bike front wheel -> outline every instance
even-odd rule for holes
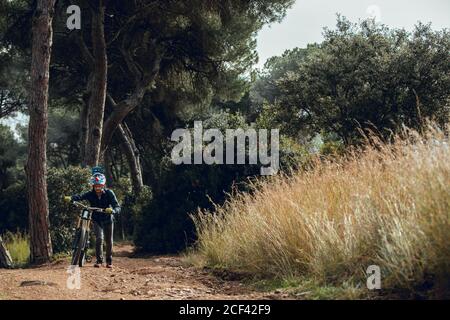
[[[83,221],[80,228],[78,229],[77,234],[75,246],[72,256],[72,260],[71,264],[73,265],[77,265],[80,267],[84,266],[85,256],[86,245],[88,238],[88,230],[85,221]]]

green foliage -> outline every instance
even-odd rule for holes
[[[387,139],[404,125],[418,129],[422,127],[425,118],[431,118],[442,126],[447,123],[449,117],[450,81],[450,39],[448,30],[432,31],[429,25],[418,24],[412,34],[402,30],[391,30],[384,26],[365,21],[358,24],[352,24],[344,18],[339,18],[336,30],[325,30],[325,41],[305,56],[293,56],[297,63],[286,61],[286,57],[277,58],[267,65],[267,74],[260,80],[264,85],[268,81],[270,85],[256,87],[255,89],[272,110],[272,121],[281,124],[285,132],[295,137],[308,132],[311,137],[322,132],[335,134],[345,145],[362,143],[361,130],[371,130]],[[291,57],[293,53],[288,51],[284,56]],[[282,66],[274,65],[279,60]]]
[[[330,141],[323,144],[320,149],[320,153],[323,155],[338,155],[343,154],[343,147],[342,143],[337,142],[333,141]]]
[[[116,101],[122,100],[135,91],[136,79],[132,69],[127,68],[129,60],[127,52],[140,71],[147,72],[154,70],[159,71],[156,77],[149,77],[148,92],[152,106],[163,106],[172,110],[202,103],[208,104],[213,98],[239,100],[247,81],[243,75],[251,70],[252,65],[257,61],[255,34],[265,23],[281,20],[294,0],[246,1],[234,0],[224,3],[220,1],[157,1],[143,1],[110,1],[106,7],[106,16],[112,19],[105,19],[105,37],[112,40],[108,43],[108,60],[112,62],[108,71],[108,90]],[[70,101],[81,98],[85,92],[89,71],[88,63],[79,63],[84,60],[76,38],[66,36],[60,28],[65,29],[66,9],[71,2],[67,0],[58,1],[56,8],[52,66],[52,94]],[[86,18],[82,20],[82,30],[90,30],[90,10],[85,9]],[[23,40],[19,37],[10,36],[12,43],[19,45]],[[90,33],[86,31],[84,40],[90,50]],[[14,29],[10,31],[14,36]],[[155,69],[153,63],[157,64]]]
[[[24,230],[27,228],[27,216],[26,193],[24,172],[19,166],[25,151],[23,145],[15,139],[13,134],[10,128],[0,124],[0,206],[1,210],[0,217],[0,233],[4,232],[8,230],[13,231],[17,229]]]
[[[7,231],[25,230],[28,229],[28,209],[26,195],[26,188],[24,179],[12,184],[5,189],[0,191],[0,206],[1,210],[0,217],[0,233]]]
[[[48,191],[49,205],[50,227],[53,249],[54,253],[70,251],[72,238],[77,216],[80,212],[74,206],[63,201],[63,196],[77,194],[88,190],[90,187],[89,183],[90,173],[89,169],[85,169],[77,167],[68,167],[67,169],[55,168],[48,169]]]
[[[154,158],[151,163],[151,171],[144,167],[147,172],[152,172],[155,176],[147,176],[147,181],[152,182],[153,197],[148,205],[144,206],[135,224],[135,244],[144,251],[156,253],[176,252],[184,249],[196,239],[195,231],[189,214],[195,212],[199,208],[213,209],[215,204],[223,203],[227,198],[229,194],[238,190],[249,191],[248,180],[260,175],[260,165],[177,165],[173,165],[169,156],[171,148],[171,144],[158,155],[152,149],[142,155],[145,160],[149,161],[150,156]],[[184,113],[186,123],[180,127],[192,128],[194,120],[203,120],[203,129],[216,128],[225,133],[226,129],[241,128],[245,130],[251,127],[242,114],[211,108],[208,113],[204,112],[199,115]],[[307,150],[290,138],[285,136],[280,136],[280,169],[287,172],[291,169],[302,165],[308,160]]]
[[[114,192],[121,206],[121,211],[119,216],[116,216],[116,223],[115,232],[123,239],[133,235],[134,231],[134,227],[136,223],[140,218],[143,208],[149,204],[152,198],[151,188],[144,185],[140,193],[136,194],[133,192],[131,182],[129,178],[122,177],[117,180],[111,188]]]
[[[127,177],[119,177],[110,188],[113,189],[114,192],[119,202],[120,203],[124,201],[126,197],[132,194],[132,187],[130,179]]]
[[[0,119],[16,114],[19,111],[25,111],[26,104],[28,97],[28,91],[27,86],[29,78],[28,75],[28,62],[25,57],[12,48],[9,47],[5,48],[0,40]],[[2,38],[0,30],[0,39]],[[1,23],[1,16],[0,18],[0,25]]]
[[[277,113],[278,109],[272,108],[267,104],[264,104],[256,120],[256,128],[261,129],[276,129],[280,130],[280,142],[279,146],[280,166],[280,170],[283,172],[288,173],[293,170],[301,168],[308,164],[311,158],[311,154],[316,152],[314,147],[312,138],[310,136],[290,135],[285,133],[287,132],[285,123],[280,122],[279,114]]]
[[[215,165],[198,165],[194,166],[186,165],[170,165],[163,173],[159,181],[159,186],[150,204],[144,208],[136,223],[135,244],[141,249],[148,252],[157,253],[177,252],[184,249],[195,240],[194,227],[188,213],[196,212],[197,208],[213,208],[213,202],[221,203],[225,200],[227,192],[231,192],[235,188],[245,189],[244,180],[248,177],[258,173],[260,169],[242,165],[229,165],[225,166]]]
[[[147,186],[144,186],[139,195],[134,194],[131,190],[126,194],[121,203],[122,207],[119,222],[124,235],[133,235],[135,232],[135,226],[139,225],[140,221],[142,221],[142,217],[144,209],[148,206],[152,200],[152,193],[151,188]]]
[[[143,251],[158,253],[176,252],[184,249],[195,240],[194,227],[188,215],[199,208],[213,208],[213,203],[221,203],[226,199],[226,194],[237,188],[243,191],[246,187],[245,182],[247,178],[259,174],[259,167],[255,165],[174,165],[169,158],[172,143],[157,156],[153,150],[148,153],[154,159],[151,163],[153,176],[146,177],[148,181],[152,182],[153,197],[148,205],[143,207],[142,214],[138,216],[135,225],[135,244]],[[241,114],[224,111],[210,110],[210,112],[195,116],[193,113],[191,119],[187,113],[183,127],[193,128],[193,120],[203,120],[204,129],[215,128],[222,130],[236,128],[246,129],[248,125]],[[143,154],[145,160],[147,154]]]
[[[284,173],[290,173],[297,169],[304,168],[308,164],[311,159],[311,152],[308,150],[307,145],[303,145],[299,143],[292,138],[286,135],[280,135],[279,157],[280,159],[280,171]]]
[[[259,111],[264,103],[274,104],[281,94],[280,89],[277,85],[277,82],[284,77],[290,72],[295,72],[299,67],[302,62],[318,48],[318,45],[310,45],[305,48],[295,48],[290,50],[286,50],[281,56],[275,56],[268,59],[264,65],[264,69],[259,72],[256,81],[253,83],[251,92],[252,100],[254,107],[258,107]]]
[[[10,42],[7,39],[7,32],[18,18],[17,14],[21,11],[26,1],[15,0],[13,1],[1,0],[0,3],[0,90],[0,119],[13,115],[18,111],[25,111],[28,97],[29,69],[30,60],[15,46],[10,46]],[[14,31],[20,33],[19,29]]]
[[[207,108],[213,103],[230,100],[238,101],[247,90],[249,83],[246,75],[257,60],[255,34],[265,23],[279,21],[294,0],[220,1],[110,1],[106,7],[105,36],[108,41],[108,92],[117,101],[123,101],[139,92],[141,87],[148,88],[144,101],[127,120],[141,152],[146,181],[156,192],[154,199],[146,189],[137,199],[128,189],[129,184],[120,178],[127,172],[119,146],[114,141],[111,148],[114,159],[114,178],[119,180],[114,187],[119,199],[123,196],[124,208],[121,219],[127,229],[128,220],[159,217],[165,221],[146,224],[149,229],[138,233],[144,236],[156,229],[155,244],[160,238],[170,243],[165,247],[171,250],[185,242],[176,237],[189,227],[184,225],[188,212],[209,203],[205,194],[214,193],[220,199],[236,180],[252,175],[259,168],[242,166],[232,167],[173,168],[167,160],[168,148],[167,136],[179,124],[190,124],[189,120],[179,119],[179,110]],[[49,129],[49,166],[68,169],[49,169],[49,184],[50,218],[55,252],[67,250],[71,223],[75,214],[68,205],[60,202],[61,195],[81,192],[84,174],[71,167],[78,162],[77,117],[69,111],[87,100],[86,89],[91,70],[81,51],[75,33],[67,36],[65,24],[67,7],[72,1],[63,0],[56,3],[54,23],[55,28],[52,55],[50,96],[52,96]],[[33,9],[32,2],[15,0],[6,5],[7,18],[0,20],[3,47],[7,46],[27,56],[29,50],[30,22]],[[245,118],[237,114],[212,116],[208,113],[201,116],[209,121],[211,126],[223,128],[238,126],[246,127]],[[186,200],[193,177],[198,177],[202,186],[196,189],[194,199]],[[82,30],[91,29],[90,9],[83,6],[82,11],[87,15],[82,20]],[[83,32],[81,35],[88,49],[92,51],[90,32]],[[236,108],[241,111],[247,107],[249,102],[247,94],[247,101]],[[140,217],[141,208],[151,208]],[[174,179],[179,174],[184,177]],[[178,180],[184,181],[178,186]],[[155,71],[155,76],[148,76]]]
[[[65,167],[77,165],[80,161],[79,157],[80,153],[79,146],[79,127],[80,127],[78,114],[71,110],[69,110],[63,106],[58,105],[52,107],[49,111],[49,123],[47,143],[47,153],[49,166],[56,167]]]
[[[14,137],[13,133],[9,127],[2,124],[0,124],[0,191],[8,186],[13,183],[17,176],[15,169],[17,163],[17,159],[22,155],[23,151],[23,147]]]

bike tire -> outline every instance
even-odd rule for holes
[[[84,263],[85,253],[85,249],[87,238],[87,228],[86,228],[84,223],[83,222],[79,230],[77,242],[72,257],[72,265],[77,265],[80,267],[82,267]]]
[[[80,228],[78,229],[77,230],[74,239],[73,246],[73,250],[72,254],[71,265],[78,265],[79,257],[80,256],[79,243],[81,232],[81,228]]]

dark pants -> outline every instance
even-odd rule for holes
[[[113,234],[113,221],[94,221],[94,230],[96,238],[96,255],[97,263],[103,263],[103,241],[105,238],[106,246],[106,264],[112,264]]]

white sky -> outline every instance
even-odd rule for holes
[[[450,28],[450,0],[332,0],[296,0],[294,6],[288,11],[286,16],[281,23],[264,27],[259,33],[257,38],[258,42],[257,50],[259,54],[259,62],[257,67],[262,67],[267,59],[276,55],[280,55],[287,49],[298,47],[306,47],[307,43],[321,42],[323,27],[335,28],[336,20],[336,13],[340,13],[353,22],[372,16],[376,16],[377,20],[390,27],[403,28],[411,30],[418,20],[425,23],[431,22],[434,29]]]

